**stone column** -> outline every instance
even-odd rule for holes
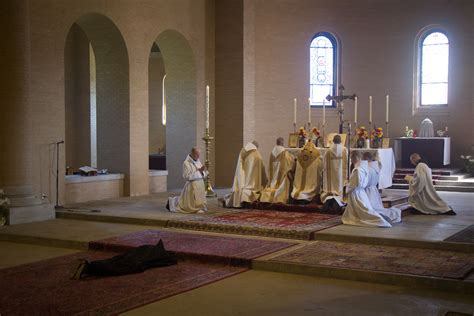
[[[35,208],[42,209],[41,200],[34,196],[32,182],[32,147],[31,140],[33,133],[31,123],[31,118],[29,100],[29,70],[30,66],[29,15],[29,6],[27,0],[2,0],[0,4],[0,28],[2,43],[0,54],[0,68],[3,73],[0,79],[0,186],[11,200],[10,219],[10,224],[33,221],[37,215]]]

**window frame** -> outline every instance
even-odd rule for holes
[[[449,74],[450,72],[451,42],[449,33],[444,27],[437,25],[431,25],[424,28],[417,34],[415,42],[414,76],[413,97],[413,115],[420,114],[420,115],[433,114],[439,114],[443,115],[448,113],[449,101],[449,85],[450,78]],[[427,37],[434,33],[442,33],[448,40],[448,48],[449,52],[448,57],[448,77],[447,81],[448,89],[448,96],[446,104],[438,104],[422,105],[421,101],[422,99],[422,80],[423,52],[423,44]]]
[[[311,45],[315,38],[322,36],[327,38],[331,42],[333,46],[333,79],[332,96],[337,95],[338,91],[340,74],[340,42],[336,36],[332,32],[326,31],[321,31],[314,34],[311,39],[309,43],[309,97],[311,97],[312,86],[316,84],[311,83],[311,70],[312,66],[311,57]],[[325,104],[327,108],[336,108],[336,102],[332,101]],[[322,108],[324,105],[314,104],[311,101],[311,108]]]

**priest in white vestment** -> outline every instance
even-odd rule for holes
[[[373,208],[365,190],[368,184],[369,177],[368,162],[361,160],[361,155],[359,151],[355,151],[351,154],[351,158],[354,168],[351,174],[347,191],[347,205],[341,219],[342,219],[343,224],[362,226],[392,227],[391,225],[383,216],[373,209]]]
[[[294,156],[289,152],[288,152],[284,146],[284,139],[280,136],[276,141],[276,145],[271,152],[269,160],[269,181],[266,188],[262,192],[260,199],[260,202],[269,203],[288,203],[289,198],[293,174],[292,174],[294,162]]]
[[[342,200],[344,183],[347,173],[347,150],[341,142],[341,138],[340,135],[335,135],[333,139],[333,143],[325,154],[323,160],[323,183],[321,197],[321,201],[325,204],[328,200],[333,199],[341,206],[344,204]]]
[[[224,197],[224,205],[227,207],[233,207],[237,208],[242,207],[242,203],[251,203],[257,201],[260,197],[262,189],[263,190],[267,180],[265,169],[262,158],[258,150],[258,143],[254,141],[245,145],[239,155],[235,174],[231,193]]]
[[[378,184],[379,180],[381,165],[379,161],[369,152],[364,152],[363,159],[368,161],[368,182],[367,186],[365,190],[370,201],[373,209],[384,217],[388,222],[393,223],[391,224],[401,222],[401,210],[395,207],[385,208],[382,201],[378,188]]]
[[[323,165],[320,152],[312,142],[305,143],[303,150],[298,155],[296,163],[296,167],[294,181],[291,196],[295,201],[311,202],[321,191],[322,181]]]
[[[410,157],[411,163],[416,166],[413,176],[406,176],[405,178],[409,183],[409,204],[418,211],[425,214],[433,214],[456,215],[456,214],[452,209],[437,193],[433,185],[431,170],[425,162],[423,162],[419,154],[413,153]]]
[[[189,154],[183,164],[183,177],[186,182],[180,196],[172,197],[168,199],[167,209],[172,212],[187,213],[203,213],[207,211],[206,198],[206,194],[204,182],[205,177],[207,177],[208,172],[199,160],[200,152],[198,148],[194,147]]]

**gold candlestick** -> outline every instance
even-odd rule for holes
[[[209,158],[210,156],[210,144],[214,137],[210,136],[209,133],[209,128],[206,128],[205,135],[202,139],[204,140],[206,149],[206,154],[205,165],[208,172],[208,174],[205,180],[206,197],[216,197],[217,195],[214,191],[211,184],[210,175],[210,169],[211,163]]]

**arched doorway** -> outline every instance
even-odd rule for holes
[[[168,172],[168,188],[172,190],[183,186],[182,173],[182,164],[191,147],[195,146],[197,142],[196,127],[196,67],[192,50],[186,38],[178,32],[173,30],[166,30],[160,34],[154,42],[150,51],[149,76],[149,87],[150,103],[149,107],[150,119],[150,131],[149,136],[151,142],[155,141],[156,145],[150,145],[151,150],[155,147],[166,148],[163,152],[166,157],[166,168]],[[166,74],[165,88],[166,94],[166,128],[162,124],[162,102],[161,95],[163,74]],[[161,137],[161,145],[157,145],[156,139]],[[160,67],[157,53],[158,52],[162,63]],[[160,73],[160,69],[165,70]],[[155,93],[158,88],[159,93]]]
[[[109,173],[125,173],[124,194],[129,195],[130,145],[129,62],[127,49],[121,33],[110,19],[100,14],[87,14],[78,19],[71,27],[67,38],[65,50],[65,90],[66,124],[66,165],[75,170],[84,165],[92,166],[101,169],[108,169]]]

